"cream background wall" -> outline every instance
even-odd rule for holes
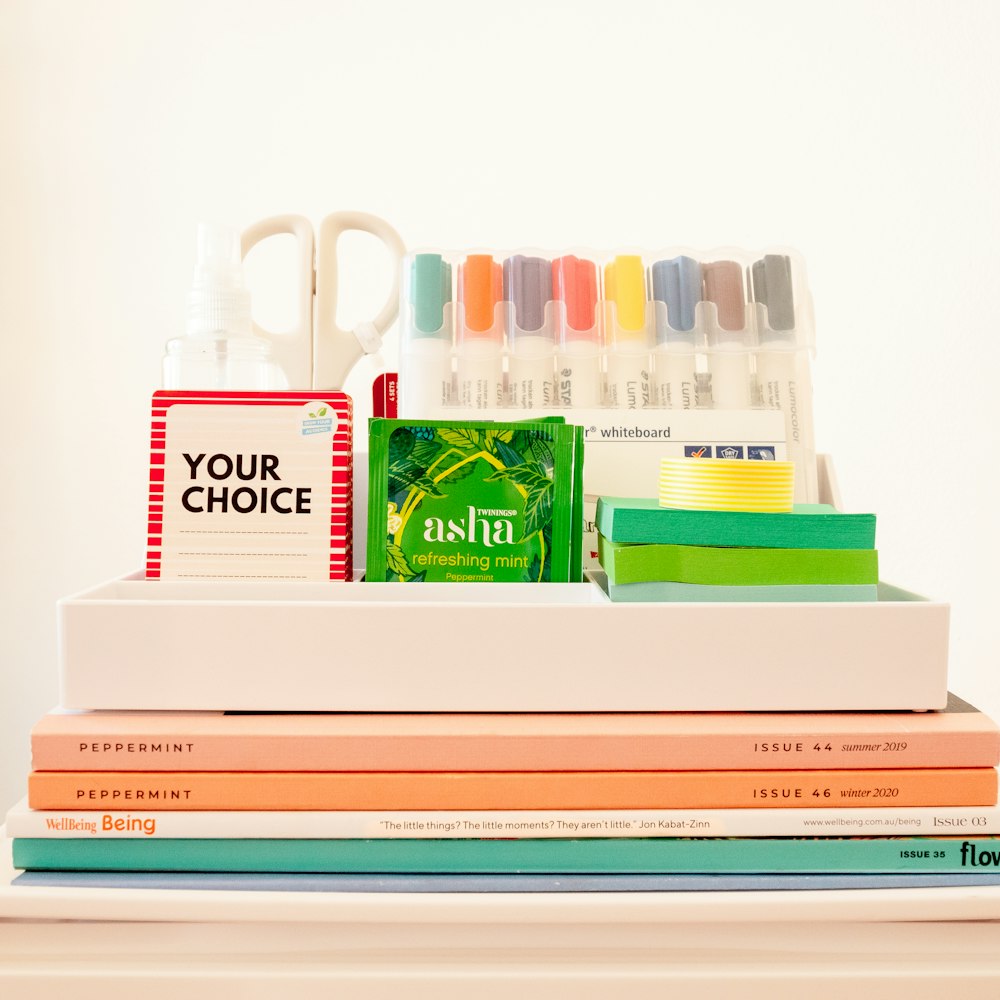
[[[275,212],[299,212],[316,221],[337,208],[369,210],[393,222],[409,246],[796,246],[807,259],[816,311],[815,414],[818,446],[834,455],[846,506],[878,513],[883,578],[952,602],[952,688],[1000,715],[995,567],[1000,563],[996,513],[998,232],[1000,6],[987,2],[733,2],[409,3],[5,0],[0,6],[0,269],[3,581],[0,662],[0,809],[24,793],[30,725],[57,700],[54,602],[58,597],[139,568],[143,553],[148,396],[157,385],[163,343],[182,329],[197,221],[211,218],[241,226]],[[383,259],[364,239],[345,243],[353,257],[341,310],[346,323],[370,315],[384,293]],[[259,309],[281,315],[288,278],[259,266],[254,273]]]

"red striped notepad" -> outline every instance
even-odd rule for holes
[[[342,392],[232,392],[160,391],[153,395],[150,461],[148,534],[146,578],[182,580],[215,579],[314,581],[352,579],[352,401]]]

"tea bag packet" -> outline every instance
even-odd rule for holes
[[[560,417],[520,422],[421,420],[393,420],[377,418],[369,423],[370,462],[367,581],[430,582],[575,582],[581,579],[582,527],[582,428],[566,424]]]

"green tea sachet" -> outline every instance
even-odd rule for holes
[[[409,582],[578,582],[582,579],[583,461],[583,431],[557,417],[515,422],[373,419],[369,423],[369,495],[366,580]]]

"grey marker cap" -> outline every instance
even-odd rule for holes
[[[795,329],[795,313],[790,259],[787,255],[768,254],[752,265],[750,279],[753,300],[766,306],[767,310],[769,328],[776,331],[790,331]]]

